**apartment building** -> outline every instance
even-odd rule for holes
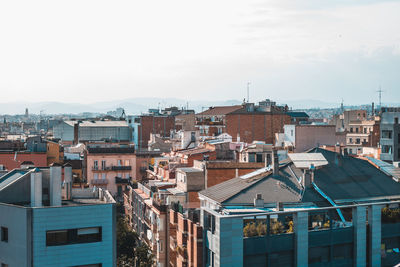
[[[71,167],[52,166],[47,168],[15,169],[0,178],[0,229],[0,265],[13,267],[25,266],[116,266],[116,238],[115,234],[116,220],[115,202],[109,192],[101,189],[72,189],[72,172]],[[64,172],[64,182],[62,185],[62,172]]]
[[[166,114],[161,114],[158,109],[150,109],[148,113],[140,115],[134,116],[128,116],[127,121],[130,126],[132,130],[132,139],[138,151],[147,150],[151,134],[157,134],[162,137],[169,137],[171,130],[175,130],[175,116]]]
[[[359,154],[363,153],[363,147],[378,147],[379,142],[380,138],[380,126],[379,121],[373,120],[363,120],[361,121],[351,121],[349,124],[349,130],[346,134],[346,149],[349,154]]]
[[[381,153],[381,159],[385,161],[396,162],[400,161],[400,126],[399,122],[400,114],[400,108],[385,108],[387,107],[381,109],[381,125],[380,129],[381,133],[380,137]]]
[[[128,142],[132,140],[132,136],[131,129],[126,121],[98,120],[70,120],[68,121],[64,121],[54,126],[53,131],[54,138],[61,140],[65,144],[76,144],[79,142],[87,142],[94,141],[111,140],[119,142],[125,141]]]
[[[203,231],[200,225],[200,211],[197,209],[188,209],[184,210],[178,203],[173,203],[169,212],[169,262],[169,266],[174,267],[182,266],[193,267],[202,266],[203,262],[203,257],[202,253],[203,247]]]
[[[226,132],[226,115],[243,107],[242,105],[235,105],[231,106],[220,106],[212,107],[195,115],[195,126],[199,131],[201,136],[217,136],[221,134]]]
[[[330,146],[335,145],[338,143],[344,145],[346,142],[346,133],[336,133],[335,126],[331,125],[320,125],[307,124],[303,125],[285,125],[283,134],[277,135],[277,140],[275,144],[276,147],[289,148],[297,153],[306,151],[312,148],[317,147],[321,145],[326,145]]]
[[[134,178],[135,170],[131,167],[136,161],[134,145],[124,145],[116,143],[92,143],[87,145],[86,162],[86,174],[87,182],[90,187],[99,187],[108,191],[118,200],[122,201],[122,193]]]
[[[399,213],[400,193],[400,185],[390,176],[365,160],[355,158],[318,148],[305,153],[289,153],[289,160],[279,163],[274,159],[273,168],[264,168],[243,176],[229,180],[199,192],[201,203],[201,215],[200,222],[203,229],[204,244],[203,256],[204,266],[375,266],[393,266],[400,261],[399,249],[400,245],[400,218]]]
[[[132,206],[131,224],[133,228],[139,235],[140,240],[148,245],[155,257],[157,264],[157,266],[162,267],[168,266],[168,212],[166,196],[166,188],[173,187],[172,183],[159,182],[149,181],[153,183],[145,185],[139,182],[136,189],[130,189],[128,194],[131,194]]]
[[[365,110],[345,110],[340,114],[334,115],[330,121],[329,124],[335,126],[336,132],[339,132],[350,131],[350,126],[351,122],[358,121],[362,121],[367,120],[367,111]]]

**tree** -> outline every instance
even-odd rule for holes
[[[139,238],[136,232],[132,231],[130,227],[126,221],[123,216],[118,216],[117,223],[117,267],[151,267],[154,263],[154,256],[151,252],[150,248],[145,244],[140,244]]]
[[[136,259],[136,266],[141,267],[149,267],[153,266],[154,262],[154,256],[150,251],[149,247],[145,244],[142,244],[135,249]]]
[[[134,253],[134,249],[138,244],[138,238],[137,234],[133,231],[131,231],[126,221],[123,217],[119,217],[117,221],[117,256],[118,258],[123,257],[133,258],[135,256]]]

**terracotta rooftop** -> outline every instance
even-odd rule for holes
[[[200,113],[197,114],[200,115],[225,115],[232,112],[242,108],[242,105],[236,105],[232,106],[221,106],[211,107],[207,110],[204,111]]]

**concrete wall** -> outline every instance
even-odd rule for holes
[[[338,141],[336,135],[335,126],[327,125],[322,126],[318,125],[300,125],[296,127],[295,133],[296,137],[295,145],[296,143],[295,151],[296,153],[303,152],[307,150],[318,146],[319,145],[335,145]]]
[[[116,248],[115,225],[115,208],[113,204],[106,204],[102,205],[92,205],[76,206],[57,208],[33,208],[33,261],[34,266],[70,266],[101,263],[105,266],[116,266]],[[93,243],[64,245],[65,246],[46,246],[46,231],[51,230],[56,230],[82,228],[87,227],[102,227],[102,241]]]
[[[8,264],[8,267],[31,266],[31,210],[23,207],[13,206],[15,205],[0,204],[0,227],[8,227],[8,236],[9,238],[7,243],[0,241],[0,263]]]

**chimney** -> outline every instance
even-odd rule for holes
[[[375,116],[375,109],[374,102],[372,102],[372,116]]]
[[[64,165],[64,179],[66,191],[66,199],[69,200],[72,198],[72,168],[69,164],[65,164],[67,165]]]
[[[304,188],[307,188],[311,186],[314,181],[314,172],[315,168],[313,164],[311,164],[309,169],[308,170],[306,169],[305,168],[303,177],[302,181],[302,184]]]
[[[41,207],[42,205],[42,175],[41,171],[37,168],[35,168],[31,174],[31,207]]]
[[[264,199],[262,198],[262,194],[258,193],[257,192],[256,197],[254,200],[254,207],[261,208],[265,207],[264,206]]]
[[[336,143],[335,146],[335,153],[336,153],[340,154],[341,150],[341,147],[339,143]]]
[[[277,153],[276,149],[275,151],[274,149],[273,154],[272,164],[273,174],[274,176],[278,175],[279,171],[279,159]]]
[[[79,120],[78,122],[74,124],[74,137],[73,144],[75,145],[79,143]]]
[[[61,206],[61,166],[57,166],[56,164],[52,164],[50,168],[50,191],[49,189],[50,196],[50,205],[53,206]]]

